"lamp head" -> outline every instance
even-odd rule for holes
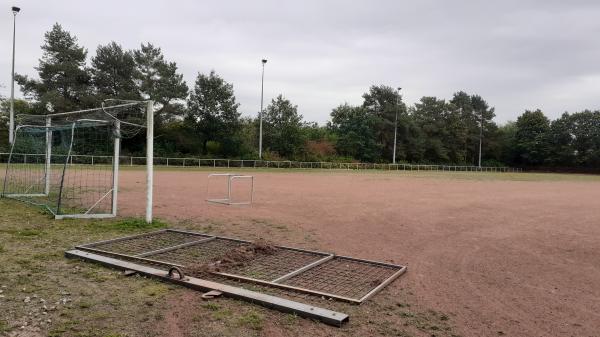
[[[400,90],[403,88],[399,87],[397,89],[398,91],[402,91]]]
[[[15,6],[13,6],[12,9],[14,15],[15,15],[20,12],[20,8]]]
[[[266,64],[267,62],[267,60],[266,59],[262,59],[262,64]]]

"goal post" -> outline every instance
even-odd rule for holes
[[[147,223],[151,223],[153,220],[153,172],[154,154],[153,150],[154,128],[154,102],[151,100],[147,102],[147,110],[146,114],[147,118],[146,141],[146,189],[146,217],[145,219]]]
[[[154,110],[152,101],[135,101],[105,100],[99,108],[43,115],[18,115],[14,141],[12,144],[2,188],[2,196],[19,200],[44,207],[52,213],[56,219],[73,218],[104,218],[115,217],[118,212],[119,176],[120,170],[119,163],[122,139],[134,138],[145,129],[146,152],[149,158],[146,173],[147,180],[146,221],[152,222],[152,188],[153,118]]]

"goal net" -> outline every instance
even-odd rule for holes
[[[66,218],[96,218],[113,217],[117,215],[120,147],[122,139],[133,138],[137,139],[146,133],[148,158],[148,175],[149,213],[146,218],[151,220],[152,144],[152,102],[106,100],[99,108],[70,112],[42,115],[18,115],[15,135],[6,169],[2,192],[3,196],[42,206],[51,212],[57,219]]]

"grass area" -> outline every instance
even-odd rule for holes
[[[125,277],[121,272],[90,263],[64,258],[64,251],[78,244],[145,232],[167,227],[167,223],[160,221],[149,224],[136,219],[90,220],[53,220],[40,209],[10,199],[0,199],[0,299],[0,335],[19,333],[30,336],[95,336],[99,337],[118,336],[163,336],[172,325],[169,321],[174,316],[179,318],[185,336],[261,336],[268,330],[276,335],[297,336],[313,335],[344,336],[455,336],[448,316],[402,303],[413,302],[410,291],[402,289],[392,294],[384,292],[374,300],[359,306],[324,300],[315,304],[350,314],[353,322],[340,329],[236,300],[220,298],[210,302],[202,301],[198,292],[138,276]],[[253,235],[268,235],[270,230],[281,231],[281,235],[303,239],[303,235],[292,228],[279,229],[251,224]],[[219,224],[180,224],[176,226],[206,231],[223,230]]]

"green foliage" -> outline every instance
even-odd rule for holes
[[[268,149],[277,153],[282,157],[289,158],[295,158],[302,152],[305,142],[302,130],[303,125],[302,121],[303,117],[298,112],[298,108],[280,94],[268,105],[266,112],[263,118],[263,140],[264,148]]]
[[[111,98],[128,99],[132,100],[139,99],[138,89],[134,80],[136,72],[136,65],[132,51],[124,51],[120,45],[113,41],[105,46],[99,45],[96,51],[96,55],[91,60],[92,67],[91,70],[93,86],[98,99]]]
[[[170,62],[166,61],[161,49],[149,43],[141,45],[140,49],[133,51],[133,55],[136,66],[134,79],[138,84],[138,88],[139,92],[144,99],[151,99],[155,101],[155,125],[159,130],[163,123],[174,120],[178,116],[182,116],[185,111],[183,103],[188,94],[188,89],[187,85],[183,79],[183,75],[177,72],[177,66],[175,62]]]
[[[370,122],[380,154],[375,157],[391,161],[393,150],[394,130],[396,121],[396,114],[400,117],[406,114],[407,109],[396,89],[383,85],[371,86],[368,92],[363,95],[363,102],[362,107],[366,113],[370,118]],[[399,128],[407,126],[401,124],[406,120],[399,118]]]
[[[202,74],[198,74],[194,87],[190,94],[188,101],[188,111],[186,116],[185,123],[197,131],[203,142],[203,153],[231,155],[237,155],[240,141],[238,133],[240,126],[240,114],[238,111],[239,104],[236,103],[233,86],[225,81],[212,70],[209,75]],[[209,153],[208,142],[213,142],[213,145]]]
[[[515,138],[516,161],[521,164],[532,165],[536,165],[543,164],[549,150],[547,139],[547,133],[550,128],[550,122],[540,109],[533,111],[527,111],[518,118],[515,125],[516,129]]]
[[[371,162],[379,161],[381,155],[380,146],[377,142],[376,135],[374,131],[378,123],[377,118],[367,112],[364,107],[354,107],[347,104],[343,104],[332,110],[329,126],[338,137],[336,147],[337,152],[343,156],[349,156],[362,161]]]
[[[39,80],[29,78],[23,75],[16,75],[15,79],[26,96],[35,100],[35,112],[40,113],[47,111],[61,112],[75,110],[79,108],[89,106],[93,103],[90,91],[90,85],[91,79],[89,71],[85,66],[86,62],[87,51],[76,43],[78,39],[60,26],[57,22],[50,31],[45,34],[45,41],[41,48],[43,52],[37,68]]]

